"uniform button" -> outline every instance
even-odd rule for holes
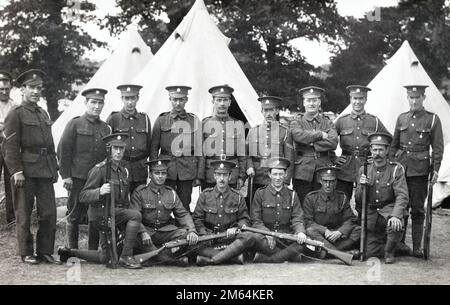
[[[359,139],[358,135],[356,138],[357,139]]]
[[[130,120],[133,120],[132,116],[131,118],[130,116]]]
[[[376,180],[376,183],[379,183],[379,180]]]
[[[378,174],[381,172],[377,171]]]
[[[387,187],[388,186],[391,184],[387,183]]]
[[[132,147],[132,150],[136,149],[134,148],[136,147]]]
[[[217,224],[218,227],[220,227],[220,224]]]
[[[219,215],[219,217],[222,217],[222,215]]]
[[[359,147],[356,147],[356,149],[359,149]]]
[[[222,139],[222,142],[224,142],[224,139]]]
[[[133,135],[131,138],[132,139],[134,139]]]
[[[413,117],[414,118],[416,118],[415,114]]]
[[[269,136],[266,136],[266,138],[269,138]]]
[[[377,212],[378,211],[381,209],[377,208]]]
[[[161,201],[158,201],[158,203],[161,203]]]
[[[277,215],[279,215],[279,212],[277,212]]]
[[[358,159],[358,156],[355,156],[355,159]]]
[[[411,145],[411,142],[408,142],[409,145]]]
[[[102,209],[103,208],[106,206],[102,205]]]
[[[134,129],[134,127],[130,127],[130,129]]]
[[[409,152],[411,151],[407,151],[407,154],[411,153]]]
[[[413,124],[412,122],[411,126],[415,126],[414,122]]]
[[[222,120],[221,122],[222,126],[224,123]]]
[[[359,121],[362,119],[358,118],[358,122]]]
[[[159,209],[158,211],[158,215],[160,213]]]
[[[379,190],[376,190],[376,193],[379,193]]]
[[[277,193],[277,197],[280,197],[279,193],[278,195]]]
[[[376,202],[379,202],[378,198],[377,200],[376,198]]]
[[[222,208],[223,208],[223,205],[219,206]]]
[[[266,148],[268,148],[268,145],[265,145]]]
[[[277,204],[277,206],[280,206],[280,204]]]
[[[357,130],[360,130],[360,127],[357,127]]]

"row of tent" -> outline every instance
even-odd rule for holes
[[[143,85],[137,109],[148,114],[153,123],[161,112],[172,109],[165,87],[171,85],[187,85],[193,88],[189,93],[189,101],[186,106],[186,110],[195,114],[201,119],[212,114],[212,103],[208,89],[214,85],[227,84],[235,89],[233,95],[241,111],[251,127],[259,124],[263,119],[257,99],[258,95],[245,75],[228,47],[229,40],[216,26],[209,14],[203,0],[196,0],[190,11],[160,49],[154,56],[139,34],[136,27],[132,25],[122,34],[116,48],[87,84],[86,88],[100,87],[108,90],[105,106],[102,115],[103,120],[113,111],[117,111],[123,108],[117,85],[129,83]],[[408,105],[403,85],[412,82],[428,85],[425,104],[426,109],[439,114],[443,126],[445,149],[444,158],[439,175],[439,183],[435,184],[433,201],[436,206],[450,194],[450,106],[434,84],[420,63],[406,40],[399,50],[388,60],[386,65],[368,85],[371,89],[366,106],[367,112],[377,115],[392,133],[399,114],[408,110]],[[68,121],[75,117],[84,113],[84,98],[79,94],[68,108],[53,124],[53,135],[57,144]],[[352,111],[349,105],[340,115]]]

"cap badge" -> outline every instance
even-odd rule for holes
[[[33,78],[35,79],[37,77],[36,74],[33,74]]]
[[[327,170],[327,173],[330,174],[331,174],[331,170]]]
[[[313,94],[314,90],[312,88],[309,90],[311,94],[312,92]]]
[[[224,88],[222,88],[221,87],[220,92],[224,92]]]
[[[121,135],[117,136],[117,140],[121,140],[121,136],[119,136]]]
[[[179,88],[178,87],[176,91],[179,92],[182,90]]]
[[[96,90],[96,94],[100,94],[99,90]]]
[[[378,135],[377,140],[381,141],[383,139],[381,138],[383,137],[379,136]]]
[[[129,92],[131,91],[131,88],[129,87],[128,86],[126,91]]]
[[[222,168],[224,168],[224,164],[222,162],[219,167]]]
[[[158,165],[162,165],[162,162],[160,161],[158,161]]]
[[[357,92],[359,93],[360,92],[360,88],[357,88],[356,91]]]
[[[417,91],[417,89],[418,88],[414,87],[413,86],[412,91]]]
[[[267,99],[265,103],[268,104],[270,103],[270,100]]]

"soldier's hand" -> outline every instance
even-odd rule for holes
[[[150,245],[152,242],[150,235],[146,232],[144,232],[141,234],[142,242],[145,245]]]
[[[303,233],[301,232],[297,234],[297,242],[298,244],[302,244],[306,242],[307,238],[307,236]]]
[[[335,164],[340,166],[346,163],[347,159],[347,157],[342,155],[340,156],[336,159]]]
[[[334,243],[335,242],[342,236],[342,233],[339,231],[332,231],[330,235],[329,235],[327,239],[332,242]]]
[[[16,173],[14,176],[14,183],[16,187],[22,187],[25,183],[25,175],[24,177],[23,173]]]
[[[246,172],[248,176],[254,177],[255,175],[255,171],[253,167],[249,167],[251,168],[248,168]]]
[[[266,237],[268,244],[269,248],[272,250],[274,249],[276,245],[276,241],[274,237],[272,236],[266,236]]]
[[[244,184],[244,182],[242,178],[238,178],[237,180],[237,184],[236,186],[237,190],[240,190]]]
[[[371,154],[367,156],[367,162],[369,163],[373,163],[373,157]]]
[[[360,184],[368,184],[369,182],[369,180],[366,175],[362,174],[360,177],[360,181],[359,179]]]
[[[238,228],[235,227],[227,229],[227,238],[231,238],[232,237],[236,234],[238,233]]]
[[[70,178],[63,179],[63,187],[68,191],[70,191],[72,187],[73,183],[73,182],[72,178],[68,177]]]
[[[100,189],[100,195],[103,195],[111,193],[111,188],[109,183],[106,183],[102,185]]]
[[[188,233],[188,234],[186,238],[189,244],[189,245],[193,245],[197,244],[198,240],[198,236],[195,232],[192,232]]]
[[[328,138],[328,133],[322,131],[322,139],[324,139],[324,140]]]
[[[333,232],[327,229],[326,230],[324,235],[327,240],[332,233]]]
[[[201,180],[199,179],[194,179],[192,184],[193,186],[194,187],[201,186]]]
[[[399,218],[395,217],[390,217],[392,218],[389,218],[387,225],[392,228],[394,232],[400,231],[402,228],[402,222]]]
[[[433,176],[431,182],[433,184],[435,184],[437,182],[438,176],[438,172],[436,171],[434,171]]]

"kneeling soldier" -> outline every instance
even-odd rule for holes
[[[338,168],[334,167],[322,167],[317,170],[319,179],[322,186],[319,190],[311,192],[306,195],[303,207],[307,233],[312,239],[320,241],[324,243],[326,247],[342,251],[351,250],[358,246],[358,242],[360,238],[361,229],[357,224],[357,218],[350,206],[349,199],[344,192],[336,190]],[[358,250],[353,250],[352,254],[358,254]]]
[[[280,263],[289,260],[296,261],[296,259],[304,249],[304,243],[306,239],[303,214],[298,195],[293,191],[286,187],[284,183],[290,163],[289,159],[283,158],[270,158],[266,164],[269,170],[268,175],[270,179],[270,184],[257,190],[250,210],[252,226],[258,229],[283,233],[294,233],[297,237],[297,242],[288,246],[284,246],[271,236],[265,236],[258,234],[255,237],[256,241],[254,249],[257,251],[253,262]]]
[[[401,164],[394,162],[389,162],[387,159],[388,148],[393,138],[389,134],[381,133],[374,133],[369,136],[370,148],[373,159],[373,163],[368,165],[367,172],[367,176],[363,174],[362,166],[359,171],[359,180],[355,194],[356,208],[361,207],[362,199],[362,185],[367,183],[367,202],[368,206],[367,211],[367,257],[374,256],[380,257],[384,255],[386,264],[391,264],[395,262],[394,255],[395,251],[403,235],[403,217],[407,215],[406,208],[409,200],[405,172]]]
[[[239,232],[239,228],[248,224],[249,220],[248,212],[244,198],[235,190],[228,185],[232,168],[235,167],[235,163],[227,160],[215,160],[210,162],[214,169],[214,178],[217,185],[213,188],[207,188],[199,196],[193,216],[194,222],[199,235],[203,235],[215,233],[227,232],[227,238],[211,243],[212,247],[201,248],[198,252],[197,260],[197,264],[202,266],[209,264],[220,264],[237,257],[236,262],[243,264],[243,253],[245,249],[252,247],[254,242],[253,233],[247,232]],[[217,250],[220,247],[226,247],[221,251]],[[232,237],[235,241],[230,242]]]
[[[133,249],[137,235],[141,226],[141,214],[136,209],[131,209],[129,201],[129,195],[128,172],[120,163],[124,154],[128,135],[124,133],[116,133],[103,138],[106,144],[111,147],[111,180],[114,185],[115,211],[115,221],[117,226],[125,226],[125,238],[123,244],[123,249],[118,263],[125,268],[134,269],[141,268],[140,264],[136,262],[133,256]],[[89,172],[86,184],[80,193],[80,202],[89,203],[89,207],[88,211],[89,221],[93,222],[95,228],[100,231],[100,251],[90,250],[82,250],[63,248],[58,249],[61,261],[64,262],[70,257],[77,257],[89,261],[106,264],[109,260],[109,256],[107,234],[105,230],[104,210],[106,202],[106,196],[111,196],[111,186],[106,177],[107,167],[107,161],[105,160],[92,168]]]
[[[196,244],[198,238],[194,224],[189,212],[183,206],[182,202],[173,188],[164,184],[166,181],[168,173],[168,165],[171,159],[154,159],[146,163],[150,167],[151,179],[150,184],[137,187],[133,194],[131,199],[132,205],[136,207],[141,211],[142,217],[142,222],[145,228],[142,234],[142,240],[143,244],[147,244],[161,246],[167,242],[179,239],[187,239],[190,245]],[[161,252],[157,257],[160,262],[167,263],[174,263],[181,266],[188,265],[188,260],[186,256],[176,261],[171,254],[171,251],[168,249]],[[179,226],[175,225],[171,214],[172,212]],[[150,246],[149,250],[155,249]]]

